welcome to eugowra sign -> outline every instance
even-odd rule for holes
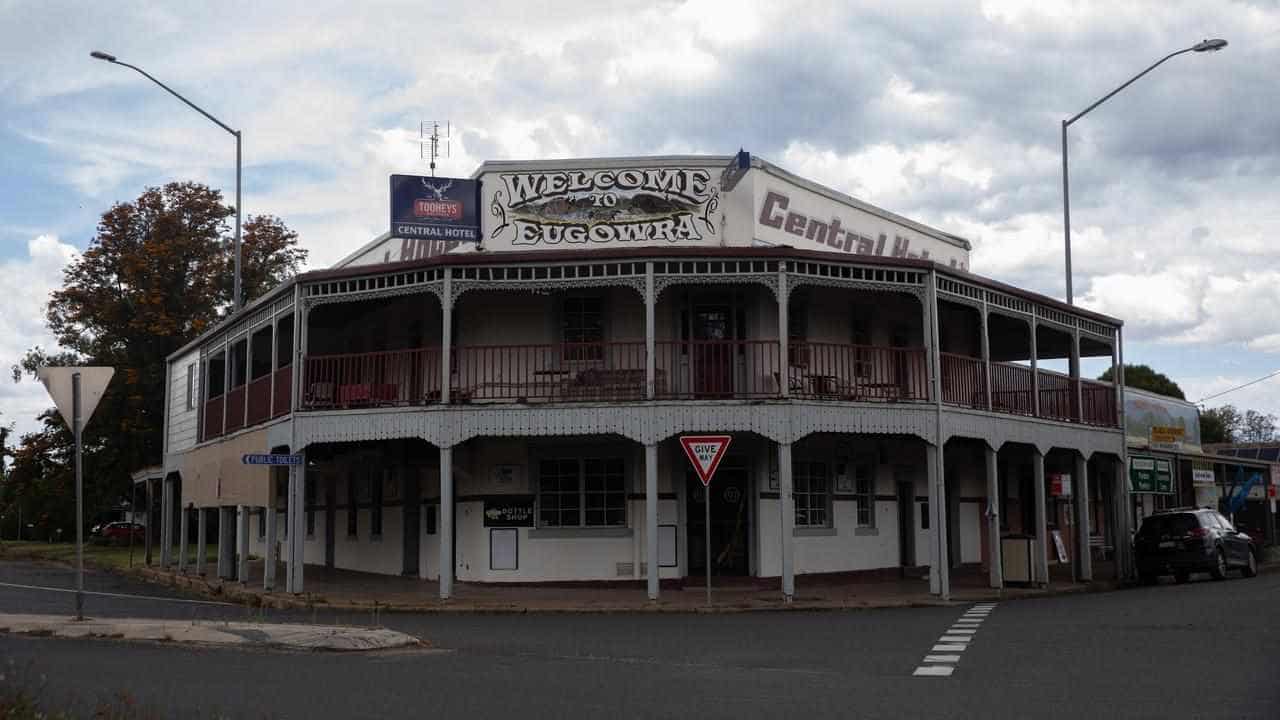
[[[492,226],[488,239],[516,246],[551,247],[565,244],[666,243],[697,243],[717,233],[719,198],[717,175],[705,168],[625,168],[617,169],[502,173],[500,187],[493,191],[489,204]]]

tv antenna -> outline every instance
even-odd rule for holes
[[[420,125],[420,154],[422,159],[429,160],[430,173],[434,178],[437,158],[450,158],[451,125],[447,120],[443,134],[440,133],[439,121],[422,121]]]

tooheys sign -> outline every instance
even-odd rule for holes
[[[415,238],[440,241],[478,241],[480,237],[478,210],[479,204],[479,184],[476,180],[399,175],[392,175],[390,179],[391,236],[399,238]]]
[[[648,244],[697,244],[715,237],[718,230],[719,204],[718,172],[703,168],[660,167],[656,168],[586,169],[500,173],[500,185],[486,179],[486,189],[492,191],[488,204],[491,226],[486,245],[535,249],[589,245]]]
[[[848,254],[927,259],[964,270],[968,270],[968,252],[962,241],[927,233],[911,225],[893,220],[791,183],[771,178],[755,183],[755,237],[768,243]]]

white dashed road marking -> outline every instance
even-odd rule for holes
[[[961,657],[958,653],[962,653],[973,639],[981,623],[997,607],[995,602],[976,604],[939,637],[936,644],[932,646],[930,653],[925,655],[921,665],[916,668],[913,675],[927,677],[950,677]]]

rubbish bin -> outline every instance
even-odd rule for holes
[[[1001,538],[1001,555],[1003,579],[1006,584],[1014,583],[1029,584],[1034,583],[1034,562],[1036,543],[1034,536],[1024,535],[1006,535]]]

